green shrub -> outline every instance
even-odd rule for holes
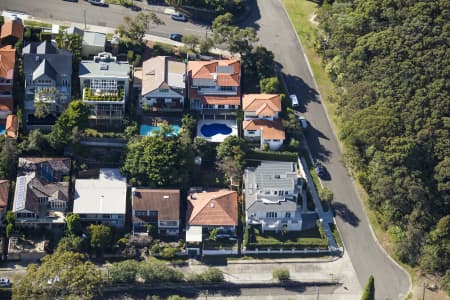
[[[139,271],[138,273],[145,283],[152,282],[178,282],[184,279],[183,273],[172,268],[166,265],[166,263],[155,259],[151,258],[148,260],[140,264]]]
[[[374,300],[375,298],[375,290],[374,281],[374,277],[371,275],[369,278],[367,283],[364,289],[363,294],[361,298],[361,300]]]
[[[114,263],[107,268],[108,274],[108,278],[110,283],[130,283],[134,282],[138,273],[139,267],[139,263],[134,260],[125,260],[125,261]]]
[[[52,38],[52,34],[51,32],[47,32],[41,31],[40,36],[40,40],[42,41],[46,41],[50,42]]]
[[[205,271],[201,273],[197,274],[193,274],[188,280],[193,282],[210,283],[223,282],[224,280],[223,272],[220,270],[216,268],[210,268]]]
[[[160,251],[160,249],[159,242],[156,242],[156,243],[152,245],[151,249],[150,249],[152,254],[159,253]]]
[[[289,270],[285,269],[274,269],[272,275],[273,275],[273,279],[280,281],[286,281],[290,279],[290,275]]]
[[[9,238],[10,238],[12,233],[14,229],[14,225],[10,223],[8,225],[7,223],[6,230],[6,237]]]
[[[127,55],[127,59],[129,64],[132,64],[134,55],[134,51],[132,50],[128,50]]]
[[[249,241],[249,226],[247,225],[245,225],[244,232],[243,241],[244,247],[247,247],[247,245]]]
[[[176,255],[177,249],[172,247],[165,247],[161,250],[160,251],[160,256],[165,259],[170,259],[175,257]]]
[[[1,27],[4,23],[4,17],[2,16],[0,16],[0,25]]]

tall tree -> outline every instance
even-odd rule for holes
[[[375,290],[374,281],[374,277],[371,275],[369,278],[367,283],[364,289],[363,294],[361,300],[374,300],[375,298]]]
[[[90,240],[90,244],[92,248],[96,250],[100,255],[103,255],[104,251],[108,248],[110,247],[111,243],[112,234],[111,232],[111,228],[107,226],[102,224],[98,225],[91,224],[88,228]]]
[[[122,24],[117,27],[116,32],[122,37],[126,39],[126,41],[133,43],[142,43],[145,33],[149,28],[150,24],[160,25],[164,25],[164,22],[154,13],[147,13],[139,12],[133,19],[129,16],[125,16]]]

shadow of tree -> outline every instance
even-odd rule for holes
[[[344,222],[348,223],[353,226],[356,227],[360,224],[360,220],[344,203],[338,202],[333,202],[332,205],[335,217],[336,216],[337,216],[341,217]]]

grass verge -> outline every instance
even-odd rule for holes
[[[24,25],[30,27],[47,28],[52,28],[52,24],[48,23],[41,22],[29,20],[24,20]]]
[[[334,223],[329,223],[329,225],[331,229],[335,240],[338,246],[341,247],[343,246],[342,240],[341,240],[339,232],[338,232],[336,227]]]

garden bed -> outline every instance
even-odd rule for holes
[[[206,250],[218,250],[222,249],[231,250],[237,250],[238,245],[238,241],[236,240],[230,240],[227,238],[218,238],[215,240],[204,240],[203,243],[203,249]]]

